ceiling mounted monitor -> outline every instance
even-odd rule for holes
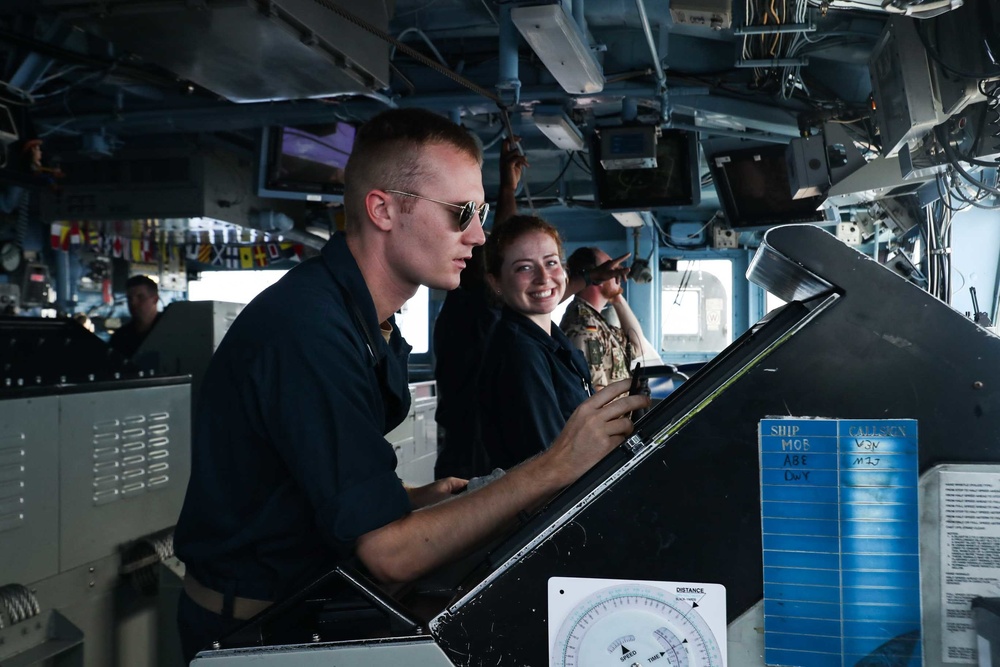
[[[824,221],[827,217],[826,211],[820,209],[826,199],[823,195],[793,199],[789,180],[785,145],[774,144],[751,149],[743,149],[713,154],[708,161],[721,204],[731,227],[735,229],[762,229],[781,224]]]
[[[606,157],[603,153],[604,145],[601,135],[604,130],[599,127],[591,144],[591,159],[596,197],[599,207],[604,210],[629,211],[662,207],[693,206],[700,203],[700,180],[697,173],[698,159],[698,146],[696,133],[678,130],[663,130],[655,146],[655,166],[651,168],[606,169],[603,165]],[[607,128],[616,131],[622,128]]]
[[[344,190],[344,178],[345,168],[352,149],[356,132],[354,125],[344,122],[265,128],[262,134],[262,147],[258,169],[258,196],[313,201],[341,201]]]
[[[657,165],[657,143],[661,132],[657,126],[638,126],[608,127],[600,131],[601,147],[601,164],[606,170],[627,169],[655,169]]]

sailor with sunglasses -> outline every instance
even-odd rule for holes
[[[409,404],[406,362],[409,348],[394,324],[393,314],[422,286],[454,290],[473,247],[484,243],[482,224],[489,208],[484,202],[479,144],[464,129],[429,111],[406,109],[383,112],[360,129],[346,171],[346,233],[333,235],[318,257],[306,261],[250,303],[233,324],[210,362],[194,417],[191,480],[175,536],[175,550],[188,567],[178,617],[186,660],[234,627],[343,562],[355,558],[377,581],[408,582],[473,550],[580,476],[633,430],[627,414],[649,404],[642,395],[613,400],[628,390],[628,382],[616,383],[581,404],[549,449],[485,487],[456,496],[467,482],[451,477],[420,488],[405,488],[395,474],[396,456],[384,436],[406,416]]]

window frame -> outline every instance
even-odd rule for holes
[[[732,265],[732,278],[729,323],[732,333],[731,339],[735,340],[760,318],[761,306],[751,307],[751,290],[760,288],[750,284],[745,276],[754,252],[753,250],[683,250],[662,246],[659,251],[661,256],[680,261],[719,260],[729,260]],[[674,351],[663,349],[663,314],[661,305],[664,282],[662,272],[658,277],[659,291],[656,301],[656,312],[658,335],[655,343],[664,362],[677,364],[709,361],[719,352]],[[751,321],[751,313],[755,314]]]

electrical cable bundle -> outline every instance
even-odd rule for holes
[[[787,24],[803,24],[806,20],[807,4],[805,0],[768,0],[746,0],[746,26],[777,28]],[[790,33],[775,32],[760,34],[743,34],[742,56],[744,60],[769,60],[776,61],[792,56],[789,52],[792,45],[801,39],[802,33]],[[768,79],[776,77],[781,87],[782,97],[786,99],[791,96],[785,92],[790,88],[803,87],[801,79],[799,66],[790,67],[754,68],[754,79],[757,86],[762,87]],[[794,39],[790,39],[791,34],[795,34]]]
[[[951,260],[952,214],[949,208],[939,202],[926,207],[926,222],[920,231],[926,247],[926,274],[928,281],[927,292],[946,303],[951,303],[952,290],[951,281]]]
[[[167,532],[149,536],[130,545],[123,553],[121,569],[122,576],[128,580],[136,591],[145,595],[153,595],[157,593],[159,586],[159,578],[158,569],[160,563],[169,559],[174,555],[172,529]]]
[[[21,584],[8,584],[0,588],[0,608],[4,613],[9,623],[13,625],[32,617],[37,616],[40,612],[40,605],[32,592]],[[0,614],[0,628],[3,628],[3,614]]]

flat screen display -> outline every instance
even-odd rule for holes
[[[661,207],[697,205],[700,201],[700,182],[697,176],[697,141],[694,133],[680,130],[663,130],[656,147],[657,166],[652,168],[618,169],[607,170],[601,164],[601,152],[600,141],[596,138],[591,144],[592,165],[598,208],[606,210],[634,210]]]
[[[824,195],[801,199],[792,199],[785,154],[787,146],[776,144],[758,148],[737,150],[713,155],[708,160],[720,201],[731,226],[735,228],[764,228],[780,224],[822,221],[826,215],[819,208],[825,200]]]
[[[342,195],[344,190],[344,171],[354,143],[356,127],[343,121],[324,124],[317,124],[268,128],[265,143],[267,148],[266,169],[261,195],[281,196],[276,193],[307,199],[326,200],[325,195]]]

